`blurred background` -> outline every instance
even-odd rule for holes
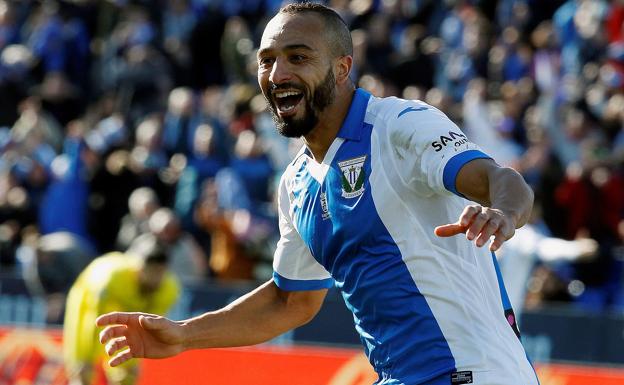
[[[280,0],[88,0],[60,1],[0,0],[0,384],[65,384],[60,341],[68,291],[84,268],[96,257],[112,252],[134,255],[148,236],[164,247],[181,288],[170,314],[176,320],[219,307],[271,276],[272,253],[278,236],[275,195],[278,178],[301,143],[278,136],[256,81],[256,51],[265,24],[284,2]],[[352,30],[354,46],[353,82],[375,95],[420,99],[441,109],[498,163],[518,170],[535,191],[536,201],[532,219],[498,254],[528,353],[538,364],[543,384],[624,384],[624,315],[624,0],[332,0],[323,2],[338,11]],[[358,360],[353,322],[337,293],[331,292],[322,311],[314,322],[277,339],[271,346],[287,346],[297,353],[299,344],[337,344],[349,350],[332,350],[336,356],[326,378],[311,380],[310,384],[366,384],[366,364]],[[164,381],[148,363],[142,378],[145,383],[187,383]],[[259,355],[264,370],[282,359],[243,349],[235,352]],[[357,367],[355,376],[336,374],[341,366]],[[212,379],[213,384],[251,384],[243,381]],[[217,372],[224,352],[209,358]],[[277,383],[255,376],[254,384]],[[188,369],[190,360],[171,363]],[[244,355],[247,368],[253,360]]]

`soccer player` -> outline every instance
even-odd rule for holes
[[[63,350],[66,369],[71,385],[90,385],[98,375],[106,377],[107,384],[130,385],[135,383],[137,366],[132,362],[102,371],[98,366],[105,363],[105,356],[98,342],[98,330],[95,325],[95,318],[103,312],[120,311],[143,311],[164,314],[169,310],[179,295],[179,285],[176,278],[168,270],[167,265],[168,259],[162,247],[153,239],[145,239],[139,253],[134,255],[118,253],[110,253],[95,259],[80,275],[70,290],[67,300],[63,334]]]
[[[318,311],[329,287],[337,286],[352,313],[368,358],[379,375],[378,384],[433,385],[534,385],[539,383],[516,333],[514,318],[492,253],[526,222],[534,196],[519,174],[510,169],[500,167],[471,142],[443,113],[423,102],[374,97],[362,89],[356,89],[349,77],[352,66],[352,45],[349,30],[336,12],[318,4],[293,4],[285,6],[266,26],[258,53],[258,80],[281,135],[304,138],[305,145],[282,175],[279,191],[280,239],[274,256],[274,278],[223,309],[180,322],[149,314],[116,313],[100,316],[97,323],[106,327],[99,336],[115,366],[133,357],[165,358],[188,349],[248,345],[262,342],[309,321]]]

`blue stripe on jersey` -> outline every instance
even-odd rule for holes
[[[331,278],[319,280],[292,280],[284,277],[273,271],[273,279],[277,286],[281,289],[287,291],[303,291],[312,290],[327,289],[333,287],[334,283],[333,279]]]
[[[397,119],[401,117],[403,115],[410,112],[416,112],[423,111],[428,109],[428,107],[423,107],[415,108],[411,106],[403,110],[398,114]]]
[[[330,272],[342,294],[348,308],[353,312],[355,325],[370,361],[379,375],[382,384],[413,384],[422,383],[455,370],[455,361],[448,344],[429,306],[413,280],[398,248],[379,216],[372,197],[369,179],[371,172],[371,125],[359,122],[359,127],[349,127],[350,137],[355,129],[361,131],[360,140],[345,140],[336,154],[322,184],[302,170],[295,176],[293,219],[300,235],[311,251],[313,256]],[[361,191],[348,184],[358,180],[360,173],[365,173],[362,194],[354,197],[353,191]],[[361,165],[358,160],[367,156]]]
[[[446,189],[463,198],[466,198],[456,190],[456,178],[459,171],[465,164],[472,160],[485,158],[490,159],[492,158],[479,150],[469,150],[460,153],[452,157],[445,166],[443,173],[443,183]]]
[[[494,252],[491,253],[497,277],[499,287],[500,295],[502,299],[502,303],[504,310],[513,309],[507,293],[506,290],[503,279],[498,262],[496,256]]]
[[[368,104],[371,94],[364,90],[358,88],[354,93],[351,105],[343,124],[337,135],[339,137],[352,140],[359,141],[362,134],[361,126],[364,120]]]

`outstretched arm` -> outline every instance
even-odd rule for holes
[[[97,326],[107,326],[100,334],[100,342],[106,345],[106,352],[113,357],[109,361],[110,366],[116,366],[132,358],[162,358],[169,357],[190,349],[252,345],[269,340],[289,330],[307,323],[315,316],[321,306],[326,294],[326,289],[310,291],[283,291],[276,286],[273,281],[269,281],[222,309],[183,321],[172,321],[163,317],[142,313],[124,313],[118,312],[102,315],[96,320]]]
[[[467,206],[462,213],[456,223],[439,226],[435,230],[436,235],[444,237],[452,236],[461,233],[465,233],[468,240],[474,240],[477,246],[481,247],[494,235],[494,239],[490,246],[490,251],[496,251],[507,240],[513,236],[516,229],[524,225],[528,220],[533,202],[533,193],[520,174],[509,168],[500,167],[490,159],[475,159],[465,164],[459,171],[455,182],[457,191],[467,198],[480,204]]]

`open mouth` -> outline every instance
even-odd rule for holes
[[[276,91],[273,95],[278,112],[282,115],[294,113],[295,111],[295,107],[300,103],[303,98],[303,93],[294,89],[289,91]]]

